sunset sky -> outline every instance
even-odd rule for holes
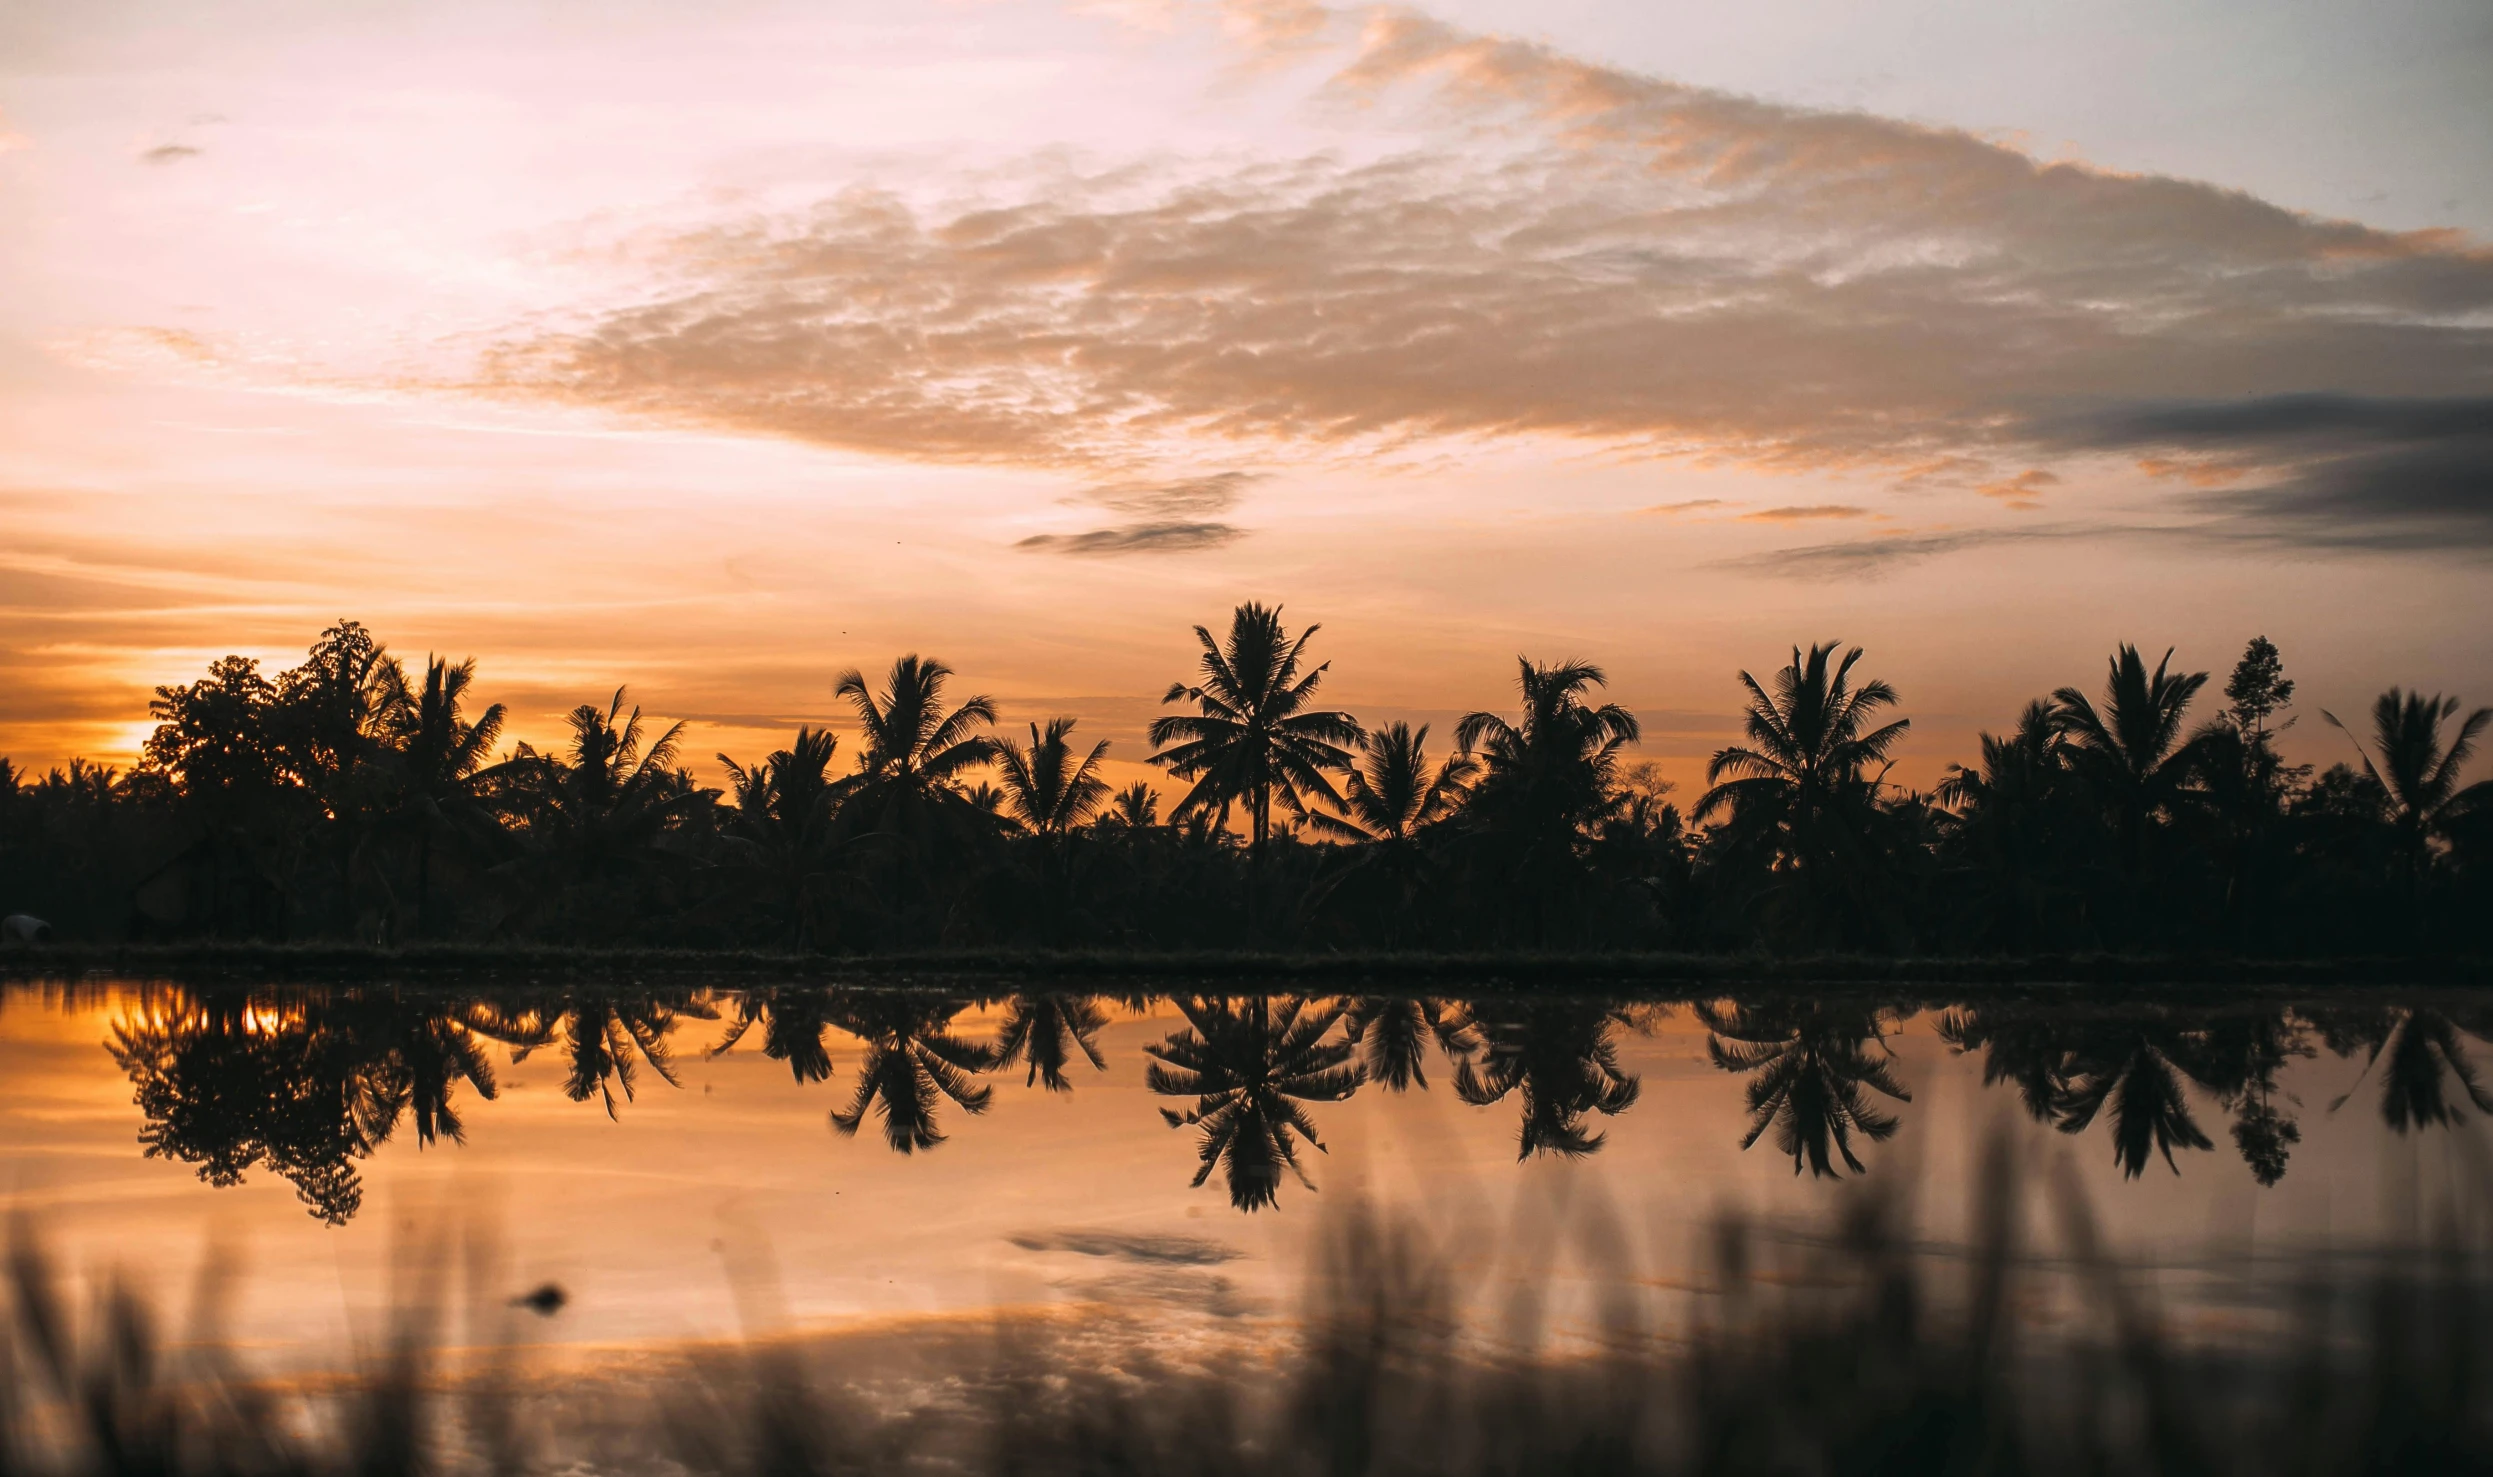
[[[1071,712],[1130,765],[1161,690],[1189,667],[1192,626],[1255,597],[1322,625],[1330,693],[1363,718],[1435,721],[1509,700],[1515,656],[1592,658],[1648,724],[1644,753],[1687,782],[1735,723],[1737,669],[1776,666],[1794,641],[1860,642],[1916,723],[1899,775],[1924,784],[2033,694],[2099,680],[2119,640],[2219,673],[2262,631],[2302,682],[2297,758],[2347,756],[2315,710],[2349,711],[2392,682],[2493,700],[2493,10],[2478,1],[1838,5],[1478,0],[1413,9],[1101,0],[1086,4],[32,3],[0,8],[0,741],[23,764],[134,757],[149,692],[235,650],[284,666],[332,619],[361,618],[404,656],[476,654],[518,737],[551,738],[566,708],[625,682],[654,715],[690,720],[689,756],[756,754],[837,712],[833,676],[913,650],[944,658],[1017,720]]]

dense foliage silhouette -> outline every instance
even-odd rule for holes
[[[1280,950],[1873,951],[1906,954],[2223,951],[2258,956],[2483,952],[2493,903],[2493,783],[2465,776],[2492,710],[2390,687],[2342,762],[2316,774],[2278,756],[2295,688],[2273,643],[2254,638],[2213,702],[2199,702],[2211,678],[2122,645],[2098,694],[2071,685],[2037,701],[1927,794],[1893,783],[1888,764],[1909,721],[1860,648],[1815,642],[1765,679],[1743,672],[1745,738],[1712,756],[1709,789],[1685,815],[1650,767],[1629,762],[1641,729],[1592,663],[1519,661],[1515,712],[1469,714],[1435,754],[1426,727],[1375,725],[1316,705],[1326,668],[1273,608],[1240,605],[1223,636],[1198,627],[1197,674],[1171,687],[1147,757],[1185,787],[1167,801],[1144,782],[1111,796],[1099,769],[1111,746],[1077,740],[1072,716],[1029,725],[1027,741],[995,734],[992,699],[947,700],[950,668],[912,653],[878,684],[851,670],[833,685],[854,716],[851,740],[808,725],[764,760],[719,759],[724,786],[705,787],[681,761],[682,726],[647,721],[623,689],[573,710],[554,749],[502,743],[508,711],[477,704],[475,662],[428,657],[417,680],[362,625],[342,621],[274,679],[240,656],[156,694],[141,763],[127,774],[80,760],[37,778],[0,758],[0,910],[47,919],[59,941],[196,938],[519,941],[850,952],[1009,947]]]

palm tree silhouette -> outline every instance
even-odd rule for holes
[[[454,666],[444,658],[428,655],[422,690],[407,691],[403,677],[394,707],[396,756],[402,787],[398,810],[416,831],[417,856],[416,919],[419,936],[431,932],[431,863],[436,837],[490,834],[494,816],[487,799],[488,787],[506,771],[487,762],[505,726],[506,708],[494,703],[471,722],[461,711],[477,665],[472,657]]]
[[[2059,722],[2071,740],[2070,762],[2112,812],[2123,870],[2135,889],[2144,875],[2149,828],[2157,815],[2170,813],[2179,803],[2203,746],[2179,740],[2187,707],[2208,679],[2208,673],[2170,673],[2170,648],[2150,675],[2137,648],[2124,643],[2111,659],[2102,709],[2075,687],[2062,687],[2053,695]]]
[[[1106,809],[1093,821],[1093,830],[1099,834],[1136,838],[1153,831],[1159,824],[1157,796],[1147,782],[1137,781],[1113,795]]]
[[[524,774],[529,804],[528,836],[540,852],[585,878],[632,865],[649,856],[650,846],[672,822],[704,803],[712,793],[693,789],[686,774],[673,768],[683,724],[676,723],[645,745],[641,710],[636,705],[625,715],[626,688],[618,688],[606,710],[584,703],[566,715],[572,735],[567,759],[538,754],[523,743],[518,747],[514,769]]]
[[[1998,930],[1993,941],[2018,950],[2030,949],[2044,938],[2050,915],[2063,890],[2055,880],[2071,841],[2065,816],[2068,772],[2064,731],[2049,703],[2037,699],[2026,707],[2014,732],[2005,738],[1980,734],[1981,760],[1977,766],[1951,765],[1934,798],[1954,811],[1942,824],[1965,864],[1966,879],[1988,905],[1978,910]]]
[[[1822,1004],[1757,1006],[1704,1004],[1697,1011],[1709,1030],[1708,1055],[1718,1068],[1750,1075],[1746,1101],[1753,1120],[1739,1147],[1746,1151],[1772,1126],[1778,1149],[1792,1157],[1796,1176],[1805,1165],[1814,1177],[1836,1176],[1835,1157],[1856,1174],[1865,1172],[1851,1145],[1855,1130],[1872,1142],[1884,1142],[1898,1130],[1900,1121],[1878,1108],[1861,1090],[1866,1087],[1899,1102],[1911,1102],[1910,1092],[1895,1078],[1876,1011]],[[1871,1041],[1881,1042],[1881,1054],[1873,1058],[1865,1049]]]
[[[1009,740],[995,741],[994,756],[1001,782],[1005,813],[1039,837],[1060,838],[1085,821],[1108,795],[1108,784],[1096,774],[1110,744],[1103,739],[1077,760],[1069,739],[1076,722],[1073,718],[1055,718],[1043,730],[1035,723],[1030,725],[1031,740],[1026,747]]]
[[[1349,1040],[1361,1049],[1361,1070],[1364,1080],[1377,1082],[1398,1093],[1414,1086],[1427,1090],[1424,1067],[1427,1050],[1432,1042],[1450,1058],[1458,1061],[1481,1046],[1479,1036],[1471,1029],[1461,1008],[1435,999],[1413,996],[1373,996],[1349,1000],[1344,1015]]]
[[[2069,1054],[2067,1029],[2045,1010],[2018,1004],[1987,1004],[1950,1009],[1941,1016],[1936,1032],[1955,1052],[1984,1051],[1984,1085],[1987,1089],[2005,1081],[2015,1085],[2021,1103],[2036,1122],[2055,1122],[2066,1083],[2065,1065]]]
[[[1073,1086],[1064,1071],[1077,1049],[1096,1070],[1105,1070],[1105,1062],[1094,1041],[1108,1020],[1096,997],[1062,992],[1025,990],[1012,996],[992,1055],[998,1067],[1020,1061],[1028,1065],[1026,1085],[1043,1084],[1049,1091],[1067,1093]]]
[[[1520,901],[1535,943],[1548,934],[1553,906],[1568,894],[1587,828],[1598,824],[1611,807],[1618,750],[1641,737],[1636,717],[1618,704],[1590,705],[1587,694],[1607,683],[1602,668],[1579,660],[1544,666],[1518,657],[1521,712],[1515,722],[1489,712],[1471,712],[1457,724],[1456,739],[1465,756],[1479,755],[1480,777],[1465,808],[1469,826],[1500,852],[1506,887]]]
[[[862,672],[853,669],[840,676],[836,690],[856,709],[864,744],[841,811],[847,831],[858,840],[870,836],[895,849],[900,881],[918,897],[932,897],[941,879],[934,866],[936,850],[964,847],[995,831],[1001,792],[965,793],[963,777],[992,759],[993,742],[974,731],[995,722],[993,700],[977,694],[946,712],[942,693],[954,672],[942,662],[907,654],[890,668],[883,694],[875,695]]]
[[[1201,1187],[1216,1168],[1223,1170],[1233,1206],[1251,1212],[1276,1203],[1281,1172],[1286,1168],[1311,1190],[1315,1189],[1299,1164],[1294,1137],[1325,1151],[1302,1102],[1333,1102],[1347,1098],[1361,1081],[1350,1041],[1327,1039],[1344,1010],[1338,1003],[1319,1007],[1297,997],[1221,1000],[1184,996],[1174,999],[1190,1026],[1145,1049],[1153,1059],[1145,1080],[1155,1094],[1196,1097],[1194,1108],[1182,1114],[1164,1109],[1161,1116],[1172,1127],[1200,1127],[1200,1166],[1191,1183]]]
[[[1478,1001],[1462,1011],[1461,1024],[1479,1045],[1457,1060],[1453,1086],[1463,1102],[1484,1107],[1520,1092],[1522,1108],[1518,1160],[1544,1153],[1576,1158],[1599,1150],[1607,1133],[1585,1131],[1585,1114],[1617,1115],[1637,1102],[1642,1085],[1620,1065],[1610,1033],[1626,1018],[1618,1008],[1595,1000],[1533,1000]]]
[[[1387,936],[1398,943],[1417,925],[1412,904],[1434,862],[1422,843],[1421,832],[1454,814],[1466,795],[1465,786],[1478,765],[1459,751],[1432,769],[1424,746],[1429,729],[1398,722],[1364,735],[1355,765],[1346,773],[1342,787],[1342,815],[1311,812],[1308,825],[1317,834],[1352,843],[1348,861],[1307,899],[1312,910],[1341,895],[1345,885],[1383,919]],[[1382,890],[1364,885],[1370,878],[1382,883]]]
[[[1425,827],[1453,813],[1464,800],[1465,786],[1479,766],[1469,755],[1457,751],[1432,772],[1424,749],[1429,727],[1397,722],[1366,734],[1341,788],[1342,816],[1314,812],[1309,818],[1310,829],[1352,842],[1408,842]]]
[[[1744,844],[1763,847],[1799,896],[1813,926],[1825,922],[1840,902],[1865,907],[1859,891],[1878,871],[1870,854],[1869,833],[1877,820],[1877,801],[1890,751],[1909,729],[1909,719],[1872,727],[1876,714],[1898,702],[1894,689],[1879,679],[1853,687],[1848,676],[1864,652],[1857,646],[1835,660],[1836,642],[1792,649],[1792,661],[1776,674],[1771,695],[1747,670],[1739,675],[1751,698],[1743,719],[1750,744],[1724,747],[1708,763],[1709,790],[1693,812],[1698,822],[1729,809],[1732,835]]]
[[[455,1089],[463,1080],[486,1102],[498,1098],[497,1081],[474,1023],[483,1018],[468,1002],[404,998],[393,992],[356,992],[342,1014],[365,1064],[360,1070],[363,1089],[379,1109],[374,1142],[386,1140],[403,1111],[411,1118],[420,1148],[443,1136],[463,1145],[465,1128],[454,1103]]]
[[[2459,698],[2402,691],[2394,686],[2380,695],[2373,707],[2373,750],[2355,742],[2365,773],[2388,795],[2405,886],[2415,888],[2432,865],[2432,841],[2445,837],[2451,821],[2469,809],[2493,799],[2493,780],[2461,789],[2457,783],[2479,734],[2493,718],[2493,708],[2479,708],[2467,714],[2446,748],[2442,742],[2442,727],[2461,710]],[[2345,724],[2323,709],[2324,719],[2345,732]]]
[[[715,756],[729,777],[733,802],[727,821],[727,844],[769,878],[788,912],[788,945],[801,950],[809,944],[813,893],[837,848],[835,833],[838,788],[828,772],[838,744],[834,733],[801,726],[793,744],[746,770],[723,753]]]
[[[842,1136],[856,1136],[870,1109],[882,1118],[886,1141],[902,1154],[931,1149],[946,1140],[934,1117],[941,1098],[948,1098],[972,1115],[983,1113],[992,1101],[992,1088],[972,1079],[997,1064],[991,1050],[951,1034],[949,1025],[968,1003],[901,992],[880,991],[849,994],[833,1016],[837,1024],[863,1041],[865,1050],[856,1091],[848,1108],[832,1111],[831,1123]]]
[[[1195,782],[1173,811],[1174,820],[1215,813],[1225,826],[1233,804],[1247,807],[1253,853],[1260,856],[1269,837],[1272,806],[1276,797],[1292,815],[1306,815],[1310,797],[1339,806],[1342,802],[1326,772],[1346,768],[1352,760],[1344,746],[1359,741],[1362,731],[1347,713],[1311,709],[1310,703],[1330,663],[1301,672],[1305,646],[1322,627],[1310,626],[1293,641],[1280,621],[1280,610],[1251,602],[1238,606],[1225,644],[1216,642],[1205,626],[1194,628],[1202,648],[1200,684],[1173,683],[1162,702],[1191,702],[1195,714],[1162,716],[1150,725],[1149,741],[1159,749],[1149,759],[1176,778]]]

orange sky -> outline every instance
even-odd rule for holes
[[[208,26],[177,13],[33,8],[0,46],[0,748],[28,765],[135,753],[148,691],[234,649],[285,665],[332,619],[362,618],[403,654],[475,654],[520,737],[546,739],[567,707],[626,682],[654,714],[692,719],[689,752],[754,755],[830,715],[833,674],[915,649],[947,660],[1016,719],[1075,713],[1131,775],[1157,694],[1190,663],[1190,627],[1252,597],[1323,625],[1332,694],[1362,717],[1434,720],[1507,699],[1515,655],[1596,659],[1648,725],[1644,754],[1686,782],[1734,724],[1736,670],[1774,666],[1794,641],[1859,641],[1916,722],[1899,775],[1924,784],[2041,690],[2096,680],[2124,639],[2221,671],[2254,632],[2279,642],[2308,710],[2356,708],[2392,681],[2493,699],[2493,642],[2476,607],[2493,526],[2493,251],[2402,206],[2386,230],[2226,188],[2000,142],[2020,122],[1818,107],[1806,27],[1784,34],[1789,88],[1691,44],[1684,79],[1646,65],[1634,35],[1567,13],[1568,42],[1526,42],[1417,12],[1268,5],[937,6],[906,22],[831,7],[377,8],[342,17],[271,2]],[[2290,138],[2242,172],[2293,187]],[[2309,759],[2343,756],[2316,718],[2293,735]]]

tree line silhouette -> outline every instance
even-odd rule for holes
[[[1431,1061],[1443,1061],[1461,1103],[1514,1108],[1518,1159],[1588,1156],[1605,1146],[1601,1123],[1634,1107],[1642,1084],[1619,1058],[1620,1033],[1650,1027],[1670,1007],[1568,997],[1090,995],[1030,988],[1001,998],[804,984],[719,993],[685,987],[531,987],[464,993],[207,985],[145,991],[114,1025],[106,1047],[134,1085],[146,1154],[196,1165],[203,1181],[226,1186],[262,1166],[291,1182],[316,1218],[343,1224],[361,1206],[359,1163],[407,1126],[420,1146],[465,1139],[462,1099],[498,1096],[492,1047],[519,1063],[542,1051],[560,1063],[564,1095],[616,1117],[650,1078],[677,1086],[676,1046],[714,1030],[703,1051],[715,1056],[754,1041],[801,1086],[835,1078],[834,1037],[846,1037],[848,1100],[827,1115],[836,1134],[876,1136],[902,1155],[943,1145],[945,1116],[986,1113],[999,1079],[1062,1094],[1107,1065],[1097,1040],[1114,1007],[1174,1006],[1179,1023],[1147,1047],[1146,1083],[1169,1126],[1192,1133],[1199,1187],[1217,1175],[1239,1210],[1274,1206],[1289,1177],[1312,1189],[1301,1151],[1324,1148],[1314,1112],[1362,1091],[1428,1092]],[[2281,1180],[2299,1135],[2298,1103],[2279,1083],[2287,1064],[2323,1050],[2365,1061],[2359,1086],[2395,1133],[2450,1126],[2493,1105],[2467,1040],[2493,1034],[2493,1009],[2366,998],[2285,1006],[2054,1005],[1998,1001],[1940,1009],[1935,1031],[1953,1052],[1980,1056],[1985,1086],[2008,1085],[2034,1120],[2080,1136],[2101,1122],[2125,1176],[2212,1146],[2201,1102],[2230,1116],[2233,1144],[2262,1186]],[[1742,1079],[1750,1122],[1742,1151],[1767,1138],[1799,1175],[1863,1174],[1861,1147],[1891,1138],[1910,1099],[1887,1043],[1919,1006],[1777,996],[1694,1004],[1713,1065]],[[1001,1007],[993,1037],[968,1032],[959,1018],[977,1006]]]
[[[720,754],[724,788],[704,788],[683,763],[684,724],[655,731],[623,691],[571,710],[560,746],[502,745],[507,709],[475,703],[475,662],[427,658],[419,678],[354,621],[324,631],[301,665],[271,678],[250,658],[225,657],[194,683],[157,689],[142,761],[127,774],[79,760],[37,779],[0,758],[0,906],[50,919],[61,936],[519,940],[856,952],[976,947],[1773,950],[2017,954],[2096,950],[2312,955],[2480,951],[2493,889],[2493,782],[2462,783],[2491,709],[2391,687],[2348,739],[2349,760],[2315,773],[2280,756],[2295,688],[2271,642],[2253,639],[2212,705],[2199,701],[2210,679],[2121,646],[2099,691],[2060,687],[1926,793],[1887,778],[1908,723],[1889,684],[1859,673],[1862,650],[1812,644],[1764,679],[1743,671],[1743,741],[1713,755],[1706,789],[1684,813],[1652,766],[1628,762],[1639,720],[1603,698],[1599,666],[1519,660],[1515,711],[1466,715],[1445,742],[1402,722],[1369,727],[1319,703],[1327,668],[1275,610],[1247,603],[1220,637],[1199,626],[1197,671],[1168,689],[1148,757],[1173,783],[1168,796],[1141,782],[1114,794],[1070,716],[1000,734],[989,697],[952,700],[947,666],[908,654],[878,682],[853,669],[835,681],[854,733],[800,727],[787,747],[748,763]]]

